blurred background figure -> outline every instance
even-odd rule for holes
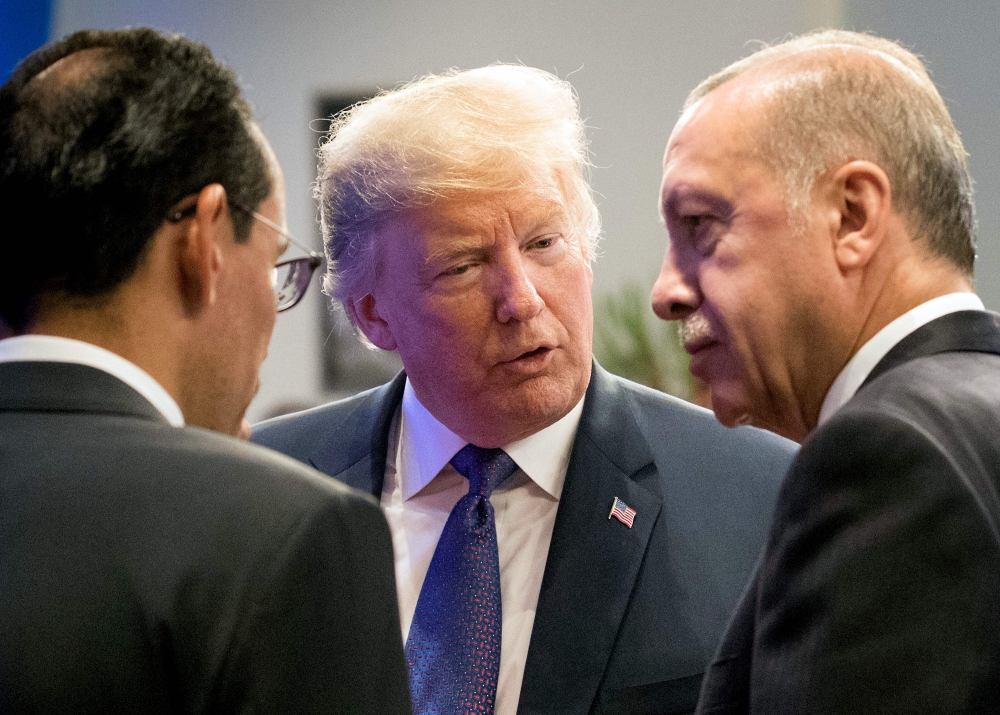
[[[988,312],[971,289],[975,256],[975,222],[966,153],[946,106],[918,58],[895,43],[871,35],[827,30],[761,50],[707,78],[692,93],[666,147],[661,203],[670,241],[652,303],[662,318],[679,321],[692,369],[712,387],[712,407],[723,424],[756,424],[804,443],[781,491],[766,551],[704,683],[699,713],[992,713],[1000,693],[1000,500],[1000,315]]]
[[[23,230],[3,232],[0,273],[0,318],[16,335],[0,341],[0,710],[6,713],[246,712],[410,712],[392,573],[392,548],[386,522],[373,501],[287,459],[191,424],[235,435],[256,385],[278,309],[293,305],[308,281],[275,282],[276,264],[288,247],[281,171],[243,99],[234,73],[217,62],[205,46],[145,29],[77,32],[29,56],[0,89],[0,212],[22,218]],[[319,262],[308,256],[284,272],[294,276]]]

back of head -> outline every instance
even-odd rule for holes
[[[538,181],[554,181],[561,188],[580,238],[592,257],[600,229],[597,210],[586,177],[589,160],[585,128],[574,91],[569,84],[544,71],[515,65],[495,65],[474,70],[428,76],[355,106],[337,118],[321,150],[317,189],[328,261],[325,291],[342,303],[348,296],[362,296],[371,289],[375,273],[376,235],[382,223],[409,210],[425,208],[437,200],[469,194],[489,194],[518,190]]]
[[[756,133],[755,155],[786,181],[791,218],[800,217],[819,175],[855,159],[870,160],[882,167],[892,184],[894,208],[905,217],[912,237],[923,242],[932,255],[947,258],[968,277],[972,277],[975,255],[975,225],[971,181],[966,164],[966,153],[946,107],[919,58],[896,43],[870,35],[845,31],[821,31],[800,36],[760,50],[709,77],[691,92],[684,107],[688,108],[716,89],[736,79],[759,80],[765,87],[764,107]]]
[[[0,316],[18,333],[30,329],[34,313],[45,300],[98,301],[124,283],[140,264],[153,235],[179,200],[215,182],[223,185],[231,202],[254,208],[271,193],[271,178],[265,158],[251,131],[250,114],[234,74],[214,59],[206,46],[146,29],[77,32],[28,56],[0,90],[0,209],[6,220],[28,227],[20,232],[5,231],[0,276]],[[248,236],[252,217],[234,211],[234,227],[238,241]]]

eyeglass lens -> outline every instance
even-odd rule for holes
[[[309,258],[302,258],[283,262],[277,265],[274,270],[274,282],[278,311],[286,310],[299,302],[305,293],[310,281],[313,272]]]

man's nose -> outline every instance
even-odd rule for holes
[[[497,318],[500,323],[506,323],[512,320],[525,321],[532,319],[540,313],[544,304],[536,289],[534,281],[521,257],[498,267],[496,279],[498,292],[497,301]]]
[[[663,320],[682,320],[697,310],[701,302],[701,296],[693,279],[684,275],[676,266],[673,259],[672,252],[668,249],[664,258],[660,273],[653,287],[651,294],[651,302],[654,313]]]

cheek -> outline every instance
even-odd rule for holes
[[[404,361],[434,362],[437,369],[460,369],[471,364],[480,353],[487,339],[486,328],[489,318],[488,309],[484,310],[473,296],[460,300],[430,301],[426,302],[415,300],[393,311],[396,318],[391,326],[397,343],[397,349]]]
[[[593,310],[591,290],[592,276],[589,265],[574,264],[566,270],[547,275],[541,276],[536,288],[548,308],[574,337],[587,338],[591,335],[593,328]]]
[[[275,296],[271,281],[271,273],[257,270],[241,276],[236,287],[236,304],[240,306],[242,315],[235,318],[244,325],[244,340],[248,348],[248,358],[259,361],[262,357],[261,353],[266,352],[277,317],[275,306]]]

